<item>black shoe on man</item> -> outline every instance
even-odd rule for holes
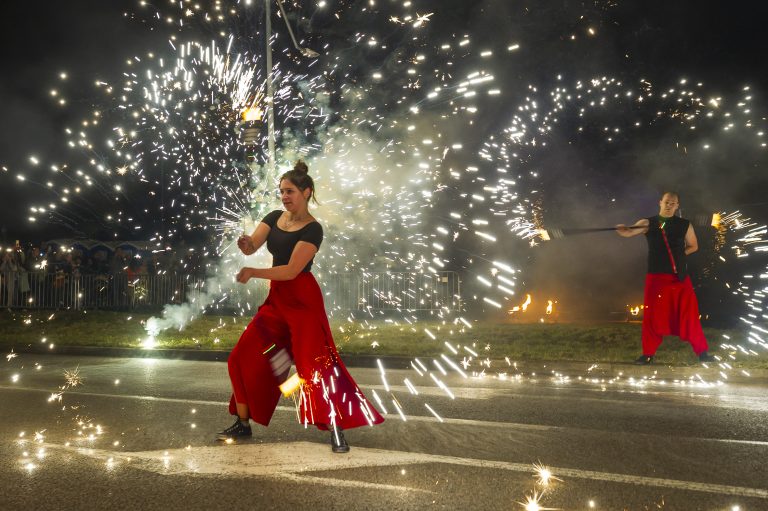
[[[699,354],[699,361],[703,363],[713,363],[717,362],[717,359],[712,355],[711,355],[706,351],[705,351]]]
[[[350,451],[350,447],[345,438],[341,427],[335,426],[330,427],[331,439],[332,452],[337,453],[347,453]]]
[[[233,425],[217,433],[217,439],[223,441],[235,441],[241,439],[247,439],[252,437],[252,431],[248,421],[244,421],[237,417]]]
[[[635,366],[636,365],[650,365],[653,361],[653,355],[647,355],[643,354],[634,361]]]

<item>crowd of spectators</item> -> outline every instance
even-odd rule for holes
[[[29,298],[42,283],[55,291],[61,288],[67,288],[82,298],[84,285],[87,291],[99,284],[101,290],[108,288],[123,301],[127,297],[131,298],[138,282],[149,282],[149,278],[160,275],[198,276],[204,274],[206,261],[199,250],[189,248],[182,242],[172,250],[154,251],[144,250],[131,243],[113,248],[105,244],[98,244],[89,249],[75,242],[69,245],[59,243],[25,244],[17,241],[11,246],[0,246],[0,304],[7,306],[21,305],[33,302]]]
[[[74,274],[118,274],[122,272],[144,275],[154,275],[166,272],[180,272],[197,274],[204,271],[204,263],[198,250],[189,249],[182,243],[175,250],[157,251],[140,250],[134,247],[110,250],[101,246],[92,250],[81,248],[76,245],[70,247],[49,243],[43,243],[38,246],[31,243],[24,245],[17,241],[15,245],[0,248],[3,255],[0,272],[16,272],[20,271]]]

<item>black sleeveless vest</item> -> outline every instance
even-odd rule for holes
[[[674,274],[668,250],[664,240],[660,226],[660,219],[658,215],[648,218],[649,228],[645,236],[648,243],[648,273],[661,273]],[[685,235],[690,224],[688,220],[677,217],[673,217],[665,222],[664,229],[670,249],[674,258],[678,276],[682,280],[687,274],[687,267],[685,251]]]

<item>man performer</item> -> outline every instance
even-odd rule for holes
[[[697,239],[690,221],[674,215],[679,207],[679,195],[674,192],[666,192],[662,196],[658,215],[639,220],[632,226],[616,225],[617,234],[627,238],[644,234],[648,243],[648,268],[645,281],[644,308],[642,327],[642,355],[634,362],[639,365],[651,364],[664,335],[677,335],[682,340],[689,342],[701,362],[712,362],[716,359],[707,352],[708,346],[700,322],[698,304],[687,270],[686,256],[698,250]]]

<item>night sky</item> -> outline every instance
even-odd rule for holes
[[[768,80],[764,64],[768,43],[763,34],[768,4],[751,2],[589,1],[530,1],[526,2],[446,0],[428,2],[412,1],[417,12],[434,12],[425,30],[436,41],[459,34],[471,34],[474,47],[516,40],[522,47],[514,59],[498,55],[489,64],[504,92],[502,107],[478,120],[475,129],[466,133],[465,147],[477,147],[490,135],[506,126],[515,106],[524,100],[529,83],[549,89],[559,74],[570,80],[609,75],[633,84],[643,77],[660,86],[674,86],[682,78],[704,82],[707,96],[735,97],[746,84],[752,87],[755,111],[767,112],[765,93]],[[18,183],[16,173],[30,171],[28,156],[33,154],[45,161],[65,161],[71,151],[64,147],[61,131],[98,102],[91,88],[95,78],[118,82],[126,59],[151,51],[164,52],[168,34],[124,13],[139,13],[138,2],[73,0],[65,2],[7,3],[0,18],[4,69],[0,79],[0,162],[5,172],[0,173],[2,244],[18,239],[36,241],[73,235],[61,225],[27,221],[28,204],[40,193],[28,183]],[[550,199],[545,204],[547,219],[555,224],[612,225],[655,213],[658,191],[673,188],[682,192],[684,213],[693,214],[723,209],[741,209],[761,222],[768,218],[766,156],[748,156],[736,136],[728,150],[702,159],[679,149],[686,141],[670,140],[663,129],[612,148],[586,142],[571,144],[567,130],[557,137],[552,151],[539,155],[541,168],[568,171],[543,173],[542,186]],[[300,2],[301,6],[288,8],[299,36],[318,48],[329,43],[361,79],[376,69],[387,69],[407,39],[389,26],[386,17],[348,16],[338,20],[315,8],[317,2]],[[576,240],[552,253],[542,252],[540,260],[561,259],[563,250],[581,253],[580,269],[603,257],[616,256],[626,248],[596,249],[593,242]],[[357,31],[375,31],[386,35],[387,51],[374,54],[349,43]],[[49,94],[62,70],[69,74],[67,90],[81,91],[65,111],[57,106]],[[390,98],[386,87],[371,98],[385,112],[396,96],[395,86]],[[546,288],[549,264],[532,269],[532,278]],[[583,286],[583,277],[573,276],[568,286]],[[597,30],[594,38],[587,35],[588,26]],[[639,270],[630,272],[628,280],[636,280]],[[641,256],[630,259],[635,266],[641,265]],[[247,27],[237,28],[244,38]],[[275,20],[276,31],[285,29]]]
[[[423,12],[434,11],[431,23],[439,33],[470,33],[477,41],[513,38],[522,42],[526,52],[517,65],[494,70],[512,83],[548,84],[557,73],[580,78],[606,74],[629,80],[646,77],[659,83],[671,83],[682,76],[705,82],[709,90],[730,94],[744,84],[753,85],[759,97],[768,82],[763,70],[768,41],[760,36],[768,9],[763,3],[741,2],[571,2],[442,1],[438,10],[425,1]],[[5,199],[0,206],[0,221],[6,239],[17,237],[37,239],[59,235],[57,226],[29,225],[23,208],[35,191],[18,185],[13,178],[16,170],[28,167],[28,154],[55,156],[65,151],[60,144],[61,129],[73,121],[51,99],[47,92],[56,85],[57,72],[66,70],[72,83],[82,84],[84,109],[88,100],[88,89],[95,77],[116,78],[126,57],[166,46],[166,36],[141,21],[126,19],[124,12],[139,12],[138,2],[77,0],[68,2],[12,3],[3,6],[1,33],[4,69],[0,81],[0,163],[10,171],[1,177]],[[305,22],[298,25],[299,36],[311,36],[316,41],[337,38],[355,29],[316,15],[307,21],[313,10],[304,8]],[[754,187],[730,186],[733,197],[722,197],[723,207],[761,201]],[[716,187],[723,191],[717,178],[698,170],[690,173],[693,180],[700,178],[706,185],[680,183],[695,189]],[[744,172],[758,179],[762,172],[748,162],[728,162],[728,167],[741,178]],[[597,28],[598,36],[588,41],[583,35],[584,21],[579,19],[581,12],[589,13],[588,24]],[[486,119],[489,131],[507,118],[501,114],[498,119]],[[577,41],[567,40],[571,32],[580,35]],[[760,205],[754,215],[768,211]]]

